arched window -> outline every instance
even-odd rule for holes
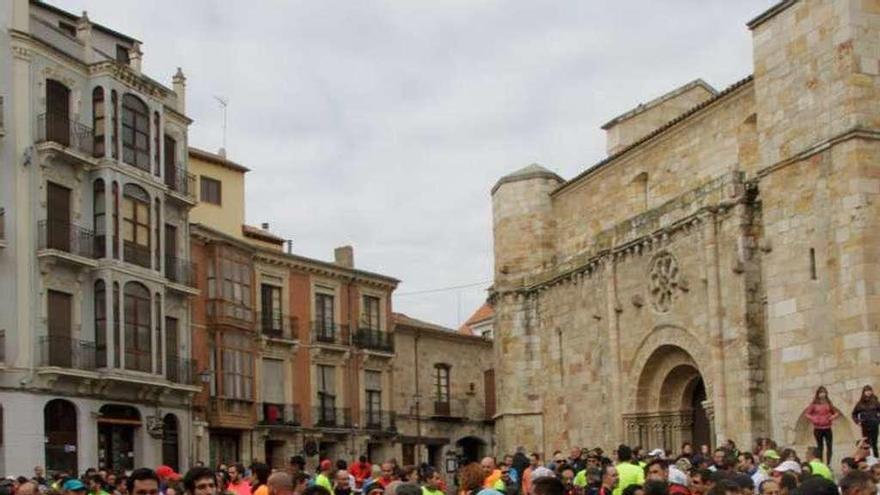
[[[95,282],[94,293],[95,338],[97,356],[96,357],[96,364],[99,368],[107,366],[107,344],[106,325],[107,315],[106,292],[106,286],[104,281],[100,279]]]
[[[160,176],[160,169],[161,165],[160,154],[160,147],[161,125],[160,116],[158,112],[154,112],[153,146],[154,148],[154,173],[156,177]]]
[[[123,189],[123,226],[124,260],[150,269],[151,258],[150,253],[150,214],[151,202],[148,193],[142,188],[134,184],[126,184]]]
[[[152,326],[150,293],[143,284],[136,282],[129,282],[124,287],[125,349],[125,369],[147,372],[152,372]]]
[[[113,311],[113,333],[114,337],[113,348],[113,359],[114,367],[120,367],[121,362],[119,349],[121,340],[120,331],[121,324],[120,307],[120,287],[118,282],[113,282],[113,289],[112,299]]]
[[[117,159],[119,155],[118,152],[118,139],[117,135],[119,127],[119,119],[118,96],[116,90],[111,90],[111,130],[110,134],[111,146],[111,154],[113,159]]]
[[[119,200],[119,187],[118,182],[114,181],[112,185],[112,195],[113,219],[112,251],[114,259],[119,259],[119,216],[120,203]]]
[[[45,140],[55,142],[65,146],[70,146],[70,131],[71,125],[70,118],[70,90],[67,86],[60,82],[52,79],[46,79],[46,86]]]
[[[450,416],[450,365],[443,363],[439,363],[434,365],[435,397],[435,414],[439,416]]]
[[[157,347],[157,351],[156,353],[157,359],[155,371],[156,374],[163,374],[163,359],[162,346],[163,338],[161,326],[162,318],[162,298],[161,294],[157,292],[154,297],[155,314],[154,323]]]
[[[93,189],[93,229],[95,233],[95,250],[97,258],[104,258],[106,255],[106,230],[105,185],[103,179],[98,179],[94,182]]]
[[[154,224],[154,238],[155,242],[154,259],[154,269],[157,271],[161,271],[160,246],[161,248],[160,235],[160,228],[162,221],[160,200],[157,197],[154,202],[155,208],[155,216],[156,220]]]
[[[148,172],[150,171],[149,141],[150,124],[147,105],[136,96],[126,93],[122,99],[122,127],[123,161]]]
[[[175,471],[179,471],[179,422],[175,415],[169,413],[164,416],[163,421],[162,458],[162,464],[169,466]]]
[[[105,130],[106,112],[104,100],[104,90],[100,85],[93,89],[92,97],[93,111],[93,133],[94,137],[93,154],[94,157],[101,157],[105,156]]]
[[[71,402],[61,399],[55,399],[48,402],[44,408],[45,465],[48,472],[57,472],[78,473],[77,457],[78,453],[77,444],[77,412],[75,407]]]

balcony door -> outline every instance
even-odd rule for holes
[[[178,273],[183,271],[183,267],[179,267],[176,259],[178,246],[177,245],[177,227],[169,224],[165,224],[165,249],[164,253],[165,257],[165,272],[167,278],[175,282],[182,282],[183,273]]]
[[[67,252],[70,252],[71,235],[70,216],[70,204],[71,190],[67,188],[51,182],[47,182],[47,247],[51,249],[56,249]]]
[[[72,296],[66,293],[48,290],[48,346],[45,348],[49,355],[45,357],[49,365],[65,368],[70,368],[72,363],[72,341],[71,323],[72,305]]]
[[[70,143],[69,107],[70,95],[70,90],[63,84],[49,78],[46,83],[46,100],[47,104],[46,121],[46,133],[47,141],[55,142],[68,147]]]

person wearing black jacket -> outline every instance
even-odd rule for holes
[[[872,449],[874,457],[878,457],[878,427],[880,427],[880,402],[874,393],[873,388],[869,385],[864,385],[861,396],[854,408],[852,412],[852,417],[856,424],[861,425],[862,436],[867,439]]]

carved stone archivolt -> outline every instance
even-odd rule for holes
[[[670,310],[673,300],[677,292],[681,287],[681,276],[678,261],[672,254],[667,251],[663,251],[654,256],[650,264],[648,275],[648,291],[654,310],[661,313],[665,313]]]

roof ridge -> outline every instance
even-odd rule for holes
[[[618,115],[607,122],[599,128],[606,130],[623,121],[627,120],[675,97],[680,95],[689,90],[698,87],[702,87],[711,93],[713,97],[718,95],[718,91],[701,78],[697,78],[689,82],[677,87],[650,100],[646,103],[640,103],[634,107]]]

